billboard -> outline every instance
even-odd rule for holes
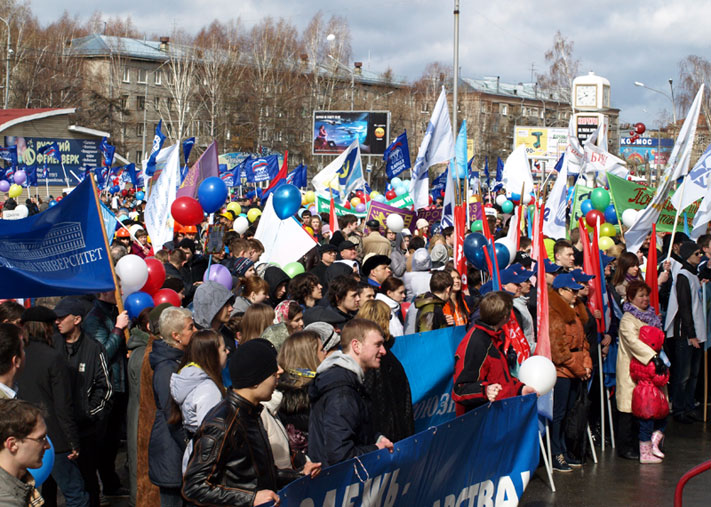
[[[595,132],[600,124],[604,119],[602,114],[598,113],[577,113],[573,116],[575,117],[576,135],[581,145],[584,145],[585,141]]]
[[[317,155],[337,155],[344,151],[356,138],[360,145],[361,154],[368,155],[382,155],[388,145],[389,133],[389,111],[313,111],[313,135],[312,154]]]
[[[37,166],[39,176],[46,161],[49,172],[49,184],[65,186],[65,182],[61,164],[63,163],[70,185],[75,186],[81,182],[77,177],[82,177],[86,168],[100,167],[103,158],[99,149],[100,139],[70,139],[27,137],[5,136],[5,146],[17,145],[18,151],[18,167],[26,167]],[[38,149],[53,142],[57,143],[61,156],[61,162],[55,158],[36,153]],[[39,180],[44,184],[44,180],[40,175]]]
[[[630,136],[624,136],[620,138],[620,157],[630,164],[644,164],[648,163],[658,165],[666,165],[674,145],[674,139],[647,137],[639,137],[633,143]]]
[[[514,135],[514,149],[523,144],[526,148],[527,155],[529,159],[540,159],[557,160],[565,151],[567,144],[567,128],[540,127],[520,126],[515,126]]]

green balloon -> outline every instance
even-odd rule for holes
[[[483,225],[482,220],[475,220],[475,221],[471,223],[471,232],[475,232],[482,231],[483,229]]]
[[[514,204],[510,200],[506,200],[501,206],[503,213],[507,213],[508,214],[513,212],[514,208]]]
[[[528,206],[528,210],[531,214],[532,215],[534,214],[536,209],[535,205],[532,204]]]
[[[610,203],[610,194],[606,189],[602,188],[595,188],[591,193],[590,199],[592,203],[594,209],[604,212]]]
[[[294,278],[296,276],[305,272],[305,268],[301,263],[297,262],[292,262],[285,265],[282,269],[290,278]]]

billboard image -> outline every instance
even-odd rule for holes
[[[527,155],[529,159],[542,159],[557,160],[567,147],[567,128],[516,126],[514,134],[514,149],[523,144],[526,148]]]
[[[629,136],[624,136],[620,138],[620,155],[627,163],[666,165],[674,145],[674,139],[647,137],[640,137],[633,142]]]
[[[385,111],[314,111],[313,124],[313,144],[312,153],[316,155],[337,155],[344,151],[354,140],[358,140],[362,154],[382,155],[388,145],[389,131],[389,112]]]

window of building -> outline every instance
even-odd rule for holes
[[[144,131],[144,125],[143,123],[139,123],[136,127],[137,138],[138,137],[143,137]]]
[[[534,107],[533,107],[529,109],[529,115],[532,116],[538,116],[538,108]]]
[[[504,116],[506,116],[508,113],[508,104],[502,104],[499,104],[499,113]]]
[[[154,71],[154,84],[157,85],[161,85],[162,83],[162,72],[161,70],[158,70]]]
[[[155,98],[154,96],[154,108],[157,112],[159,110],[160,106],[160,97],[156,96]]]
[[[141,84],[145,84],[147,81],[147,71],[148,70],[139,68],[137,71],[137,82]]]
[[[120,99],[120,107],[125,110],[128,106],[128,100],[129,96],[127,95],[122,95]]]
[[[137,97],[137,101],[136,106],[137,110],[141,111],[145,109],[145,96],[143,95],[138,95]]]
[[[130,70],[128,67],[124,67],[123,70],[123,77],[122,79],[124,83],[129,83],[130,81]]]
[[[171,97],[167,97],[165,100],[166,108],[168,111],[172,110],[173,106],[173,100]]]
[[[137,150],[136,152],[135,161],[136,164],[142,164],[143,160],[143,153],[141,150]]]

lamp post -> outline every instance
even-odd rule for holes
[[[11,43],[10,26],[9,24],[10,18],[5,19],[0,17],[0,21],[1,21],[6,25],[7,29],[7,37],[6,60],[5,85],[4,104],[4,109],[7,109],[9,100],[9,73],[10,57],[12,53],[11,47]]]
[[[673,81],[671,78],[668,80],[670,87],[671,95],[668,94],[660,90],[646,86],[644,83],[637,81],[633,82],[635,86],[644,88],[649,90],[660,94],[667,98],[671,102],[672,108],[672,112],[674,124],[676,125],[677,120],[675,108],[675,104],[673,92]]]
[[[354,71],[342,63],[337,59],[330,54],[327,56],[334,61],[336,65],[350,73],[351,77],[351,111],[355,110],[354,109],[354,75],[355,75]]]

